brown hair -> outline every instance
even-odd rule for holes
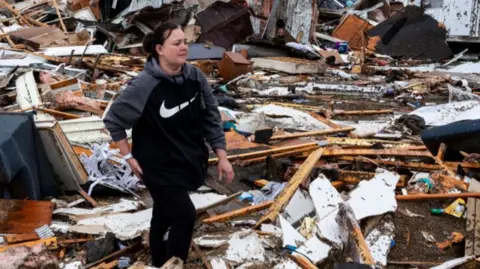
[[[155,48],[157,44],[163,45],[166,39],[171,35],[172,31],[177,29],[181,29],[181,26],[171,22],[165,22],[157,25],[154,30],[146,35],[143,40],[143,48],[144,52],[157,58],[158,54]]]

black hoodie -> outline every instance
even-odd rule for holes
[[[104,118],[104,122],[114,141],[126,138],[126,130],[132,128],[132,153],[139,163],[143,171],[145,181],[155,181],[155,185],[167,186],[178,185],[192,190],[196,189],[203,184],[206,171],[208,155],[205,139],[209,142],[213,149],[225,149],[226,145],[221,118],[215,99],[204,75],[199,69],[189,64],[184,64],[182,74],[174,76],[169,76],[162,71],[156,59],[149,58],[143,71],[131,81],[115,100]]]

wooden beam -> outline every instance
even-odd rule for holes
[[[297,265],[303,269],[318,269],[318,267],[305,257],[301,255],[288,255],[289,258],[294,261]]]
[[[68,239],[58,240],[58,244],[61,245],[66,245],[79,243],[83,243],[96,240],[95,238],[79,238],[75,239]]]
[[[442,199],[447,199],[468,198],[480,198],[480,192],[469,192],[465,193],[448,193],[432,194],[402,195],[396,195],[396,199],[399,200],[404,201],[421,200]]]
[[[61,117],[65,119],[74,119],[81,118],[81,116],[73,114],[60,111],[51,109],[41,108],[36,108],[36,110],[37,110],[53,115],[51,116]]]
[[[329,135],[333,134],[349,132],[355,130],[355,128],[351,127],[345,127],[345,128],[326,130],[314,131],[308,132],[298,133],[283,135],[272,136],[269,140],[282,140],[298,138],[303,137],[318,136]]]
[[[347,184],[357,184],[361,181],[366,180],[370,180],[374,177],[375,177],[376,173],[372,172],[354,171],[343,170],[339,170],[340,176],[340,180],[346,183]],[[406,183],[406,176],[404,175],[400,175],[400,179],[397,184],[397,187],[404,187]]]
[[[439,148],[436,156],[438,159],[443,161],[444,160],[444,156],[447,148],[447,145],[445,143],[441,143],[440,147]]]
[[[439,265],[443,263],[439,262],[433,262],[415,261],[387,261],[388,264],[395,265],[407,265],[418,266],[422,266],[429,267]]]
[[[58,5],[56,1],[57,0],[53,0],[53,2],[57,15],[58,16],[61,27],[64,33],[67,34],[68,32],[66,27],[63,21]]]
[[[294,156],[304,154],[304,153],[309,154],[310,152],[314,151],[319,148],[316,144],[315,146],[303,148],[302,149],[289,151],[275,154],[271,155],[270,156],[274,158],[281,158]],[[244,166],[250,165],[252,164],[264,162],[267,158],[269,156],[264,156],[260,157],[251,159],[243,160],[239,165],[243,167]]]
[[[300,110],[316,112],[320,112],[325,110],[325,108],[321,106],[311,106],[299,104],[290,103],[276,102],[267,102],[267,104],[272,104],[284,107],[292,108]]]
[[[95,267],[92,267],[92,269],[110,269],[114,268],[118,266],[119,262],[118,260],[115,260],[109,263],[106,263],[104,262],[99,265]]]
[[[308,143],[300,145],[289,146],[285,147],[277,148],[266,150],[247,153],[243,154],[233,155],[227,156],[227,159],[230,161],[241,159],[255,158],[258,157],[266,156],[270,155],[287,151],[296,150],[307,148],[314,146],[318,146],[317,142],[311,142],[313,143]],[[218,162],[218,158],[210,158],[208,161],[209,164],[214,164]]]
[[[342,128],[341,126],[326,118],[322,116],[315,112],[311,112],[308,114],[321,122],[334,129],[338,129]]]
[[[200,248],[196,243],[192,241],[192,245],[194,249],[200,257],[203,263],[207,269],[213,269],[212,265],[211,264],[208,260],[204,253],[203,252]]]
[[[323,155],[325,157],[348,156],[392,156],[413,157],[417,157],[434,158],[429,152],[423,151],[409,151],[394,149],[333,149],[329,148],[331,149],[326,149]]]
[[[380,165],[392,166],[404,168],[418,169],[424,171],[431,171],[440,170],[443,168],[438,165],[434,164],[415,163],[411,162],[389,161],[383,160],[379,160],[375,159],[374,162]],[[367,163],[373,163],[369,160],[361,157],[357,157],[348,156],[344,157],[339,157],[340,160],[360,162]]]
[[[7,244],[14,244],[23,242],[28,241],[38,240],[41,239],[37,234],[37,233],[32,232],[34,233],[15,234],[11,235],[5,235],[4,238],[5,242],[7,242]]]
[[[221,222],[219,223],[227,222],[239,217],[249,215],[249,214],[263,210],[269,207],[273,204],[273,201],[268,201],[255,205],[242,208],[229,212],[219,215],[214,216],[203,220],[203,223],[210,224],[210,223]]]
[[[365,115],[373,115],[388,114],[392,114],[393,112],[393,110],[389,109],[386,109],[382,110],[365,110],[347,111],[341,110],[333,112],[334,116],[346,116]]]
[[[82,189],[80,188],[78,191],[81,196],[86,200],[94,207],[96,207],[98,204],[95,200]]]
[[[268,220],[268,221],[273,222],[276,218],[279,213],[287,204],[296,191],[299,186],[309,177],[311,172],[315,165],[322,156],[325,149],[321,148],[311,153],[305,161],[299,168],[287,185],[278,196],[268,211],[257,223],[254,228],[258,228],[263,223]]]
[[[37,241],[32,241],[15,244],[9,245],[4,247],[0,247],[0,252],[3,252],[11,248],[13,248],[21,246],[29,247],[29,248],[40,244],[44,244],[48,249],[56,249],[58,248],[57,239],[56,237],[52,237],[52,238],[36,240]]]

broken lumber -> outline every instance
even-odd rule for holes
[[[366,180],[370,180],[375,177],[376,173],[372,172],[354,171],[341,170],[339,171],[340,175],[340,179],[341,181],[346,183],[347,184],[357,184],[361,181]],[[397,187],[404,187],[406,184],[406,176],[404,175],[400,175],[400,178],[397,184]]]
[[[347,156],[392,156],[415,157],[421,157],[430,158],[434,157],[428,152],[424,151],[408,151],[396,149],[326,149],[323,155],[324,157]]]
[[[91,196],[86,193],[83,189],[79,188],[78,191],[81,196],[86,200],[94,207],[96,207],[98,204]]]
[[[92,268],[93,269],[109,269],[116,268],[118,266],[119,262],[118,260],[115,260],[109,263],[105,263],[105,262],[100,264],[100,265],[97,266]]]
[[[260,211],[269,207],[273,204],[273,201],[267,201],[256,205],[250,206],[242,208],[229,212],[219,215],[214,216],[203,220],[203,224],[204,223],[225,222],[230,221],[238,217],[244,216],[252,213]]]
[[[466,193],[449,193],[431,194],[427,194],[405,195],[396,195],[396,199],[398,200],[407,201],[419,200],[440,199],[446,199],[467,198],[480,198],[480,192],[468,192]]]
[[[212,265],[211,264],[208,260],[204,253],[203,252],[200,248],[196,243],[192,241],[192,245],[194,249],[200,257],[203,263],[207,269],[213,269]]]
[[[333,111],[333,115],[336,116],[346,116],[365,115],[373,115],[388,114],[392,114],[393,112],[394,111],[390,109],[386,109],[384,110],[365,110],[347,111],[341,110]]]
[[[313,146],[317,146],[318,148],[317,142],[313,142],[309,143],[306,143],[306,144],[290,146],[272,149],[242,154],[226,156],[229,161],[232,161],[240,159],[244,159],[260,157],[293,150],[298,150],[312,147]],[[209,165],[214,164],[218,162],[218,158],[211,158],[207,161]]]
[[[29,241],[42,239],[36,234],[38,233],[32,232],[34,233],[17,234],[9,235],[5,235],[4,238],[5,242],[7,242],[7,244],[14,244]]]
[[[56,110],[43,108],[36,108],[36,110],[44,112],[52,115],[53,116],[61,117],[65,119],[74,119],[81,118],[81,116],[74,114],[64,112]]]
[[[380,165],[393,166],[401,168],[407,168],[416,169],[422,171],[428,171],[441,170],[442,168],[438,165],[434,164],[430,164],[407,162],[394,161],[378,160],[373,160],[376,164]],[[360,157],[356,157],[346,156],[345,157],[341,157],[337,159],[348,161],[351,161],[367,163],[372,163],[372,161],[368,159]]]
[[[371,147],[377,144],[381,144],[386,147],[399,148],[397,149],[404,148],[409,148],[409,149],[417,147],[422,150],[426,149],[426,147],[422,145],[422,146],[413,145],[408,143],[388,140],[370,139],[351,138],[345,137],[326,137],[329,145],[349,146],[366,147]]]
[[[97,240],[94,238],[80,238],[76,239],[70,239],[58,240],[58,244],[61,245],[67,245],[71,244],[82,243]]]
[[[295,150],[269,155],[273,158],[279,158],[290,157],[303,154],[308,154],[313,151],[317,149],[318,147],[316,144],[315,146],[304,148],[297,150]],[[260,157],[251,159],[243,160],[239,165],[243,167],[244,166],[251,165],[251,164],[264,162],[267,158],[269,156],[262,156],[264,157]]]
[[[322,116],[315,112],[310,112],[309,115],[313,117],[323,123],[334,129],[338,129],[342,128],[341,126],[326,118]]]
[[[288,255],[289,258],[294,261],[297,265],[303,269],[317,269],[319,268],[310,261],[310,260],[305,257],[301,255]]]
[[[438,151],[436,156],[438,159],[443,161],[446,150],[447,149],[447,145],[445,143],[441,143],[441,144]]]
[[[53,4],[57,14],[61,27],[64,33],[67,34],[68,32],[66,27],[63,21],[58,5],[56,1],[57,0],[53,0]]]
[[[322,156],[324,149],[320,147],[319,149],[311,153],[290,180],[287,185],[278,196],[268,211],[256,224],[254,228],[258,228],[263,223],[268,220],[272,223],[280,212],[287,204],[296,191],[299,186],[309,177],[311,172],[315,165]]]
[[[22,246],[29,247],[29,248],[40,244],[44,244],[48,249],[53,250],[51,249],[56,249],[58,248],[57,239],[56,237],[52,237],[52,238],[36,240],[37,241],[32,241],[15,244],[9,245],[4,247],[0,247],[0,252],[3,252],[11,248],[18,247]]]
[[[298,104],[291,103],[275,102],[267,102],[267,104],[272,104],[284,107],[292,108],[300,110],[316,112],[320,112],[325,110],[326,109],[320,106],[313,106]]]
[[[297,138],[304,137],[314,136],[318,136],[334,134],[348,132],[355,130],[355,128],[351,127],[344,127],[346,128],[334,129],[328,130],[314,131],[299,133],[283,135],[272,136],[269,140],[281,140]]]
[[[349,245],[344,251],[349,250],[355,256],[347,258],[352,258],[354,262],[364,264],[370,265],[374,265],[375,262],[366,242],[363,234],[351,207],[346,203],[339,203],[339,211],[336,217],[337,222],[347,231],[349,236],[347,241]]]

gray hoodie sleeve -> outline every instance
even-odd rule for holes
[[[201,90],[203,94],[205,100],[206,108],[207,109],[205,119],[204,117],[205,135],[207,140],[210,144],[213,150],[220,148],[226,150],[226,142],[225,135],[223,129],[223,123],[221,119],[221,115],[218,108],[218,103],[216,99],[213,94],[211,87],[210,87],[206,78],[200,69],[195,68],[197,73],[197,78],[199,79],[201,86]]]
[[[146,103],[152,90],[158,81],[152,79],[145,74],[141,73],[130,81],[127,87],[117,96],[103,120],[106,128],[109,131],[113,141],[117,141],[127,138],[126,131],[134,126],[139,118],[141,117]]]

